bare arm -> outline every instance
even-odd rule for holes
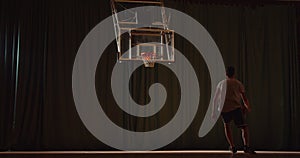
[[[220,97],[220,88],[217,88],[213,99],[212,114],[213,115],[211,115],[214,120],[216,117],[216,112],[218,103],[217,105],[218,98]]]
[[[251,107],[247,98],[245,94],[245,92],[241,92],[241,97],[243,101],[244,105],[249,113],[250,111],[251,113]]]

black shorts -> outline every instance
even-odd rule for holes
[[[245,117],[242,112],[241,108],[240,108],[233,110],[229,112],[222,112],[221,115],[224,123],[227,124],[228,124],[233,120],[235,124],[238,128],[241,128],[247,126],[247,124],[245,120]]]

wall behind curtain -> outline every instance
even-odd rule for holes
[[[89,31],[102,20],[111,15],[109,1],[99,1],[67,0],[63,1],[43,0],[16,1],[1,1],[0,20],[0,61],[1,65],[0,144],[0,150],[114,150],[99,141],[89,133],[81,121],[76,111],[72,94],[72,67],[78,49],[82,41]],[[191,2],[174,1],[168,0],[166,6],[185,12],[200,22],[210,33],[219,47],[226,65],[234,65],[237,70],[237,76],[245,85],[249,99],[253,107],[253,111],[248,117],[250,126],[251,142],[255,148],[263,150],[300,150],[300,129],[296,126],[300,123],[299,94],[299,66],[297,50],[297,21],[296,7],[292,5],[273,5],[269,4],[253,6],[238,5],[206,4]],[[113,99],[110,89],[110,79],[111,71],[116,61],[116,46],[113,42],[106,50],[98,65],[96,80],[97,93],[103,109],[116,124],[130,130],[139,131],[146,131],[163,126],[176,113],[180,89],[176,78],[173,73],[163,66],[158,64],[154,69],[138,68],[131,78],[130,85],[133,98],[140,103],[147,103],[148,97],[139,92],[147,92],[147,86],[155,82],[162,82],[168,91],[167,105],[159,114],[147,119],[136,118],[126,114],[119,109]],[[197,74],[201,89],[201,98],[197,115],[191,125],[184,134],[175,141],[162,149],[228,149],[224,134],[221,119],[205,138],[198,138],[197,134],[209,102],[210,86],[208,71],[204,61],[189,42],[176,34],[175,46],[189,59]],[[239,131],[234,130],[234,136],[236,140],[240,139]]]

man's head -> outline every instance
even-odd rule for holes
[[[228,66],[226,70],[226,75],[230,78],[232,78],[234,76],[235,72],[235,71],[234,67],[230,66]]]

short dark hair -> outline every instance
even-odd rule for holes
[[[232,66],[228,66],[226,70],[226,75],[230,78],[234,76],[235,72],[235,68]]]

